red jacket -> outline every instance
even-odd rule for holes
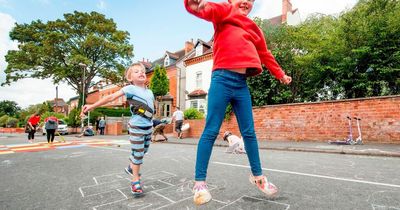
[[[32,126],[34,126],[38,124],[40,120],[40,116],[36,116],[34,115],[30,117],[28,121],[29,122],[30,122]]]
[[[191,9],[188,5],[188,0],[184,0],[185,6],[188,12],[198,17],[206,20],[212,22],[215,30],[214,36],[213,57],[213,70],[218,69],[228,69],[247,68],[254,71],[248,71],[248,76],[252,76],[260,74],[262,71],[262,64],[264,64],[268,69],[277,79],[281,79],[285,74],[271,53],[267,48],[263,33],[257,25],[249,18],[241,14],[229,3],[224,2],[222,3],[207,2],[204,8],[198,12]]]
[[[52,120],[56,122],[58,122],[58,118],[53,116],[50,116],[46,118],[44,122],[46,122],[51,119]]]

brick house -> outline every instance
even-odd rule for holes
[[[183,62],[184,60],[193,49],[193,41],[186,41],[183,49],[175,52],[166,51],[162,57],[152,62],[150,67],[146,74],[149,82],[150,81],[154,70],[157,65],[165,67],[169,81],[169,91],[166,95],[161,97],[160,101],[158,103],[158,108],[157,112],[163,117],[171,117],[177,106],[182,106],[182,97],[185,83],[183,81],[185,78],[185,74]]]
[[[184,63],[186,67],[186,78],[185,82],[186,86],[185,95],[186,93],[185,102],[185,108],[194,108],[206,114],[207,94],[210,85],[211,77],[213,62],[213,57],[212,48],[213,40],[208,41],[210,42],[205,42],[199,39],[194,46],[193,52],[185,59]]]
[[[56,98],[52,100],[49,100],[48,102],[53,109],[53,112],[60,113],[67,115],[69,111],[69,108],[65,101],[61,98]]]
[[[110,82],[105,80],[100,80],[102,81],[97,82],[89,91],[87,95],[85,96],[85,100],[86,104],[92,104],[99,100],[120,90],[122,88],[119,86],[115,85]],[[126,100],[126,98],[122,96],[118,99],[104,105],[101,107],[116,108],[123,108],[127,107]],[[71,110],[77,107],[78,105],[79,100],[79,96],[75,96],[68,101],[69,106],[69,110]]]

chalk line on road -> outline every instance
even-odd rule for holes
[[[270,171],[282,173],[298,175],[305,176],[320,178],[322,178],[336,180],[359,183],[366,184],[376,185],[389,187],[400,188],[400,185],[391,184],[385,183],[376,182],[359,180],[344,178],[336,177],[321,175],[305,173],[290,171],[275,169],[273,169],[261,168],[266,171]],[[212,162],[215,164],[231,166],[235,167],[250,168],[250,166],[235,164],[219,162]]]

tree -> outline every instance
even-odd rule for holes
[[[7,100],[4,100],[0,102],[0,116],[4,115],[15,116],[21,109],[16,102]]]
[[[340,24],[339,28],[340,34],[344,42],[343,55],[343,59],[340,65],[343,66],[342,71],[338,75],[341,79],[340,83],[344,90],[346,98],[352,98],[374,96],[396,94],[400,94],[400,9],[400,2],[397,0],[360,0],[354,8],[340,17]]]
[[[102,14],[95,12],[87,13],[74,11],[76,12],[72,13],[64,14],[64,20],[59,19],[45,23],[40,20],[34,21],[29,24],[17,24],[10,33],[10,38],[19,42],[18,50],[9,50],[5,58],[8,63],[6,71],[6,80],[2,85],[9,84],[23,78],[37,78],[41,79],[52,78],[53,83],[66,82],[76,90],[79,95],[80,105],[82,104],[81,97],[84,92],[87,96],[88,90],[93,84],[91,81],[96,76],[114,80],[122,80],[121,73],[122,66],[126,66],[133,56],[133,47],[129,42],[129,32],[117,30],[117,26],[112,19],[108,19]],[[81,63],[85,64],[86,68],[83,69]]]
[[[169,80],[167,76],[165,67],[161,67],[158,65],[157,65],[154,70],[154,72],[151,78],[150,84],[150,88],[157,99],[157,97],[166,95],[169,91]]]
[[[67,124],[72,127],[75,128],[80,127],[81,123],[80,112],[80,110],[75,108],[76,109],[71,110],[68,116],[67,120]]]

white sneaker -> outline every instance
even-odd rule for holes
[[[205,182],[196,182],[194,187],[193,190],[194,195],[193,199],[195,204],[197,205],[201,205],[206,203],[210,201],[212,197],[211,198],[211,194],[210,194],[207,186]]]
[[[250,175],[249,180],[252,184],[256,185],[258,189],[264,193],[265,193],[266,196],[272,198],[276,197],[278,193],[278,189],[275,185],[270,182],[269,183],[267,179],[264,175],[262,179],[256,180],[254,176],[252,175]]]

